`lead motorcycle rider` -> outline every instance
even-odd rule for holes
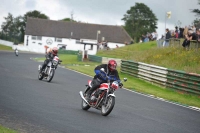
[[[41,69],[40,70],[41,73],[46,67],[49,62],[56,56],[59,56],[57,55],[58,51],[58,48],[56,47],[50,48],[46,47],[45,46],[46,50],[46,56],[45,54],[46,59],[43,64]],[[48,50],[46,49],[48,48]]]
[[[115,60],[109,60],[108,64],[102,64],[96,67],[94,71],[95,71],[96,74],[93,79],[91,83],[91,87],[92,86],[87,92],[86,96],[86,100],[89,101],[90,96],[94,90],[95,90],[100,87],[101,84],[103,83],[107,83],[107,82],[109,79],[111,83],[114,81],[118,81],[119,83],[119,85],[120,89],[123,85],[120,81],[119,74],[118,76],[118,71],[116,70],[117,64]],[[105,71],[102,71],[103,70]]]

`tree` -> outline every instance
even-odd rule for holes
[[[27,21],[27,17],[37,18],[48,19],[50,18],[46,15],[40,12],[41,11],[33,10],[35,11],[30,11],[26,13],[23,17],[23,20],[21,29],[22,35],[21,42],[24,42],[25,29]]]
[[[197,17],[200,17],[200,10],[198,9],[193,9],[192,12],[196,14]],[[193,22],[193,23],[195,26],[200,25],[200,19],[198,18],[196,18]],[[200,0],[198,0],[198,4],[200,5]]]
[[[2,39],[15,42],[19,43],[21,35],[20,28],[21,30],[22,18],[21,16],[14,18],[14,16],[10,13],[9,12],[7,17],[4,17],[5,21],[1,26],[2,30],[0,38],[1,36],[1,40]]]
[[[198,9],[194,9],[191,11],[197,15],[195,16],[200,16],[200,10]],[[198,0],[198,4],[200,5],[200,0]]]
[[[148,32],[154,32],[157,28],[157,23],[158,19],[149,7],[143,3],[136,3],[134,7],[133,5],[126,13],[122,19],[123,20],[125,21],[125,28],[126,30],[133,39],[134,37],[134,42],[138,42],[142,34],[146,34]]]
[[[72,18],[65,18],[59,21],[70,21],[75,22],[77,21],[70,19]]]

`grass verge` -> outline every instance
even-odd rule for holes
[[[176,102],[187,105],[193,106],[200,107],[200,98],[197,96],[189,94],[180,94],[179,92],[169,89],[163,88],[142,80],[125,74],[119,73],[121,78],[127,77],[128,78],[128,82],[124,83],[124,87],[129,89],[132,90],[143,93],[148,94],[154,95],[156,97],[160,97],[171,101]],[[96,65],[99,65],[99,63],[89,62],[81,62],[77,61],[77,55],[59,55],[60,59],[63,60],[62,65],[63,65],[67,68],[78,71],[91,76],[94,76],[94,69]],[[39,58],[35,59],[38,60],[44,60],[44,57],[43,59]],[[85,66],[86,65],[88,66]]]
[[[11,52],[12,49],[13,48],[8,46],[2,45],[0,43],[0,50],[10,50]]]
[[[17,133],[17,131],[6,128],[0,125],[0,133]]]

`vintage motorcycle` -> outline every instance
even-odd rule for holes
[[[112,84],[109,80],[108,83],[102,83],[98,89],[94,90],[90,97],[88,101],[85,98],[88,90],[92,87],[91,84],[92,81],[90,80],[88,81],[88,85],[86,85],[86,88],[84,92],[80,91],[79,93],[82,99],[82,103],[81,105],[83,110],[87,110],[91,107],[95,108],[99,110],[101,110],[101,114],[104,116],[106,116],[110,114],[114,107],[115,103],[115,98],[114,91],[115,91],[119,88],[119,82],[117,81],[112,82]],[[128,81],[127,80],[127,78],[124,78],[124,82]],[[120,84],[122,85],[124,84]]]
[[[49,61],[49,62],[44,70],[41,72],[40,71],[42,67],[41,65],[38,66],[39,76],[38,74],[38,79],[41,80],[44,78],[47,79],[48,83],[49,82],[53,79],[55,73],[56,67],[57,69],[58,64],[61,64],[62,60],[59,60],[58,56],[56,56],[52,59],[54,60]]]
[[[18,50],[17,49],[16,47],[15,51],[15,55],[18,56],[19,54]]]

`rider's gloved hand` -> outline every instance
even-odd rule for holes
[[[119,87],[122,88],[123,87],[123,83],[119,83]]]

